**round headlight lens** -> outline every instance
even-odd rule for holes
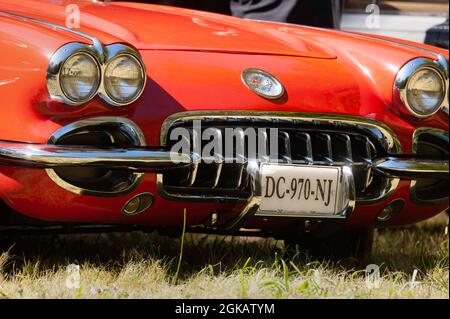
[[[100,71],[96,60],[90,55],[86,53],[76,53],[68,58],[64,63],[61,69],[60,76],[59,78],[62,91],[67,98],[78,103],[87,101],[95,95],[100,83]]]
[[[104,79],[105,89],[109,97],[117,103],[122,104],[128,104],[136,100],[143,91],[145,82],[145,73],[141,64],[134,56],[128,55],[121,55],[111,60],[108,64],[105,71],[105,77]]]
[[[428,116],[434,114],[440,107],[445,96],[445,84],[440,74],[435,70],[431,68],[424,68],[426,69],[421,69],[412,75],[407,84],[406,91],[406,97],[408,105],[412,112],[420,116]]]

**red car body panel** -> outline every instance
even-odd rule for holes
[[[115,108],[97,98],[79,107],[70,107],[51,100],[46,87],[46,70],[51,54],[67,42],[87,40],[73,34],[9,16],[0,16],[0,43],[2,58],[0,62],[0,104],[2,108],[0,120],[0,140],[34,143],[46,143],[51,135],[63,126],[81,119],[102,116],[121,116],[132,120],[143,130],[148,146],[160,146],[160,127],[167,117],[178,112],[208,110],[264,111],[340,114],[364,117],[385,123],[398,135],[404,154],[411,154],[412,136],[417,127],[432,127],[448,131],[448,116],[442,113],[420,120],[399,111],[392,99],[393,86],[398,70],[409,61],[416,57],[435,58],[434,54],[412,48],[388,43],[383,39],[348,33],[297,26],[244,20],[212,14],[168,7],[128,3],[95,3],[80,1],[81,22],[80,31],[99,38],[104,44],[127,43],[138,49],[146,66],[148,79],[144,93],[139,100],[127,107]],[[141,184],[130,193],[119,197],[105,198],[75,194],[61,188],[48,177],[44,170],[0,166],[0,198],[15,211],[39,220],[65,222],[138,224],[168,226],[180,226],[184,207],[188,212],[188,223],[192,225],[201,224],[214,210],[230,214],[238,214],[244,204],[229,204],[177,202],[157,197],[152,208],[139,216],[125,217],[120,213],[123,206],[134,195],[144,192],[158,193],[156,186],[156,174],[148,173]],[[430,218],[448,207],[448,202],[431,205],[418,205],[410,201],[410,181],[403,180],[393,195],[378,203],[358,206],[348,220],[348,226],[375,226],[379,211],[395,198],[406,199],[405,212],[391,220],[388,225],[407,224]],[[0,10],[64,25],[66,18],[65,6],[49,1],[17,1],[0,0]],[[288,94],[283,99],[274,101],[262,98],[248,90],[240,80],[242,70],[251,67],[264,69],[277,77],[284,85]],[[284,225],[289,220],[253,218],[249,226],[269,229]],[[442,53],[448,61],[448,51],[432,47],[436,51]]]

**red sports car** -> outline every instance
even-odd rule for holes
[[[0,229],[6,234],[14,232],[144,230],[175,234],[185,227],[188,232],[274,237],[295,245],[341,256],[362,256],[370,250],[373,228],[414,223],[432,217],[448,208],[448,107],[448,51],[440,48],[383,37],[259,21],[251,21],[225,16],[171,7],[121,2],[34,0],[0,0]]]

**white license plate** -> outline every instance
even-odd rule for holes
[[[342,198],[341,192],[345,192],[340,182],[342,169],[339,167],[298,165],[282,165],[264,164],[261,168],[261,192],[262,197],[258,215],[287,215],[291,216],[302,215],[334,215],[340,213],[341,207],[340,202]]]

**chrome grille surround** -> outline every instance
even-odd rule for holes
[[[266,124],[271,127],[281,127],[300,128],[304,126],[321,126],[334,128],[351,133],[355,131],[363,132],[368,141],[375,141],[384,153],[393,155],[402,153],[401,144],[393,131],[382,123],[361,117],[329,114],[321,114],[286,112],[212,111],[195,111],[178,113],[168,117],[164,122],[161,129],[160,142],[162,146],[168,146],[168,138],[170,131],[173,127],[187,125],[195,120],[200,120],[202,124],[209,123],[227,125],[227,123],[249,123],[260,126]],[[249,199],[238,196],[208,195],[203,193],[193,194],[180,194],[167,191],[164,182],[164,174],[157,174],[157,181],[159,194],[166,199],[177,201],[198,201],[221,202],[244,202]],[[379,201],[393,193],[399,184],[399,178],[385,178],[377,194],[369,198],[358,198],[359,203],[371,203]],[[348,161],[337,162],[326,160],[322,162],[313,161],[308,164],[348,165]],[[201,160],[199,156],[198,160],[193,166],[191,176],[198,174]],[[318,133],[323,135],[325,143],[330,138],[328,134],[323,130]],[[347,137],[343,134],[343,145],[348,144]],[[367,166],[370,171],[371,162],[368,158]],[[220,173],[223,167],[219,165],[216,171]],[[231,125],[227,127],[241,127]],[[213,187],[218,186],[215,182]]]

